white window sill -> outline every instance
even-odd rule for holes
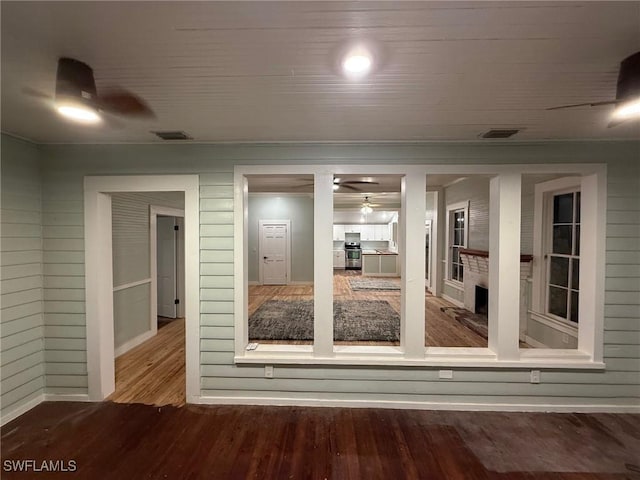
[[[461,282],[454,280],[448,279],[444,279],[444,284],[459,290],[464,290],[464,286],[463,282]]]
[[[533,311],[529,310],[528,312],[532,320],[536,321],[556,330],[576,338],[578,337],[578,328],[577,324],[567,322],[550,316]]]
[[[419,358],[406,358],[401,347],[343,346],[334,346],[333,356],[314,356],[312,345],[271,345],[261,345],[255,350],[242,352],[234,357],[235,364],[325,365],[378,366],[395,366],[479,368],[502,368],[525,369],[533,368],[556,369],[589,369],[602,370],[606,365],[602,362],[593,362],[588,355],[576,350],[536,349],[520,349],[520,359],[498,360],[493,352],[486,348],[446,347],[426,347],[424,356]]]

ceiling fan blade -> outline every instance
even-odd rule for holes
[[[361,190],[357,188],[352,186],[345,183],[340,183],[339,186],[341,188],[343,188],[354,191],[361,191]]]
[[[45,93],[37,90],[30,87],[24,87],[21,92],[25,95],[40,99],[47,100],[53,100],[52,96]]]
[[[100,92],[98,99],[98,107],[107,112],[125,116],[145,118],[155,118],[155,114],[145,101],[139,97],[123,89],[112,89],[105,92]]]
[[[359,184],[374,185],[378,185],[379,183],[380,182],[368,181],[345,181],[338,184],[343,185],[354,185]]]
[[[608,123],[607,128],[613,128],[625,122],[628,119],[615,119],[613,120],[612,120]]]
[[[306,183],[308,184],[295,185],[290,188],[306,188],[312,186],[314,186],[314,183]]]
[[[573,104],[554,107],[548,108],[545,110],[555,110],[573,108],[585,106],[595,107],[596,106],[611,105],[620,103],[620,100],[608,100],[610,101],[591,102],[587,103]]]

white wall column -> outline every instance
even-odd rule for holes
[[[489,287],[488,347],[497,354],[498,360],[518,360],[519,354],[520,260],[521,210],[521,174],[509,173],[493,177],[490,182],[490,210]]]
[[[112,259],[112,215],[111,196],[87,185],[89,181],[85,180],[85,201],[84,222],[86,235],[85,250],[86,322],[88,389],[89,399],[95,401],[103,400],[115,390],[114,339],[113,308],[113,271],[111,267]],[[108,262],[109,268],[103,268],[105,258]]]
[[[315,173],[314,178],[314,249],[313,253],[314,263],[314,355],[323,357],[333,356],[333,220],[333,173]]]
[[[443,261],[444,257],[444,251],[445,227],[446,223],[445,219],[444,192],[443,188],[439,188],[434,192],[434,203],[435,205],[432,223],[432,251],[433,249],[431,270],[433,278],[431,281],[431,291],[434,296],[441,296],[443,288],[444,265]]]
[[[593,361],[603,361],[603,331],[602,324],[604,316],[604,285],[606,229],[598,227],[604,224],[606,216],[606,184],[605,175],[595,175],[582,176],[581,185],[581,213],[580,217],[581,227],[580,255],[579,304],[578,349],[591,355]],[[596,292],[594,296],[588,292]]]
[[[425,249],[426,245],[424,229],[426,210],[426,175],[408,174],[403,177],[401,185],[401,205],[403,214],[400,226],[400,241],[399,248],[402,266],[401,291],[401,340],[407,358],[422,358],[425,354]]]

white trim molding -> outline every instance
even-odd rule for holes
[[[45,395],[40,393],[33,398],[21,404],[15,408],[11,410],[0,418],[0,426],[4,426],[6,424],[22,415],[37,406],[45,400]]]
[[[186,363],[186,398],[193,400],[200,395],[200,369],[199,346],[200,339],[199,290],[199,175],[141,175],[137,176],[86,176],[84,181],[85,270],[88,390],[89,400],[101,401],[113,392],[115,387],[113,312],[113,295],[111,225],[111,193],[126,192],[183,191],[184,195],[185,241],[185,291],[186,343],[185,347]]]
[[[214,405],[244,405],[277,406],[320,407],[395,409],[429,410],[473,411],[518,412],[585,413],[640,413],[640,405],[598,404],[555,404],[547,403],[535,404],[517,403],[513,404],[507,403],[419,402],[388,400],[364,400],[320,398],[268,397],[234,396],[202,396],[199,400],[199,404]]]
[[[115,358],[120,356],[144,342],[153,337],[157,334],[157,321],[156,323],[156,328],[151,330],[146,331],[129,340],[123,344],[114,349],[114,354]]]

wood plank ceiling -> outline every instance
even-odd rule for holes
[[[606,129],[611,107],[545,111],[550,106],[614,98],[619,61],[640,49],[640,2],[292,2],[288,3],[216,2],[2,2],[2,130],[39,142],[66,143],[160,142],[150,130],[184,130],[198,142],[325,141],[412,141],[473,140],[490,128],[522,128],[515,140],[610,138],[639,138],[639,123]],[[52,95],[54,88],[57,57],[69,55],[93,66],[98,86],[119,85],[145,98],[158,115],[153,121],[118,120],[119,125],[79,126],[60,119],[47,102],[23,95],[25,86]],[[377,58],[374,73],[362,81],[347,80],[339,71],[340,52],[353,42],[366,41],[376,46]]]

